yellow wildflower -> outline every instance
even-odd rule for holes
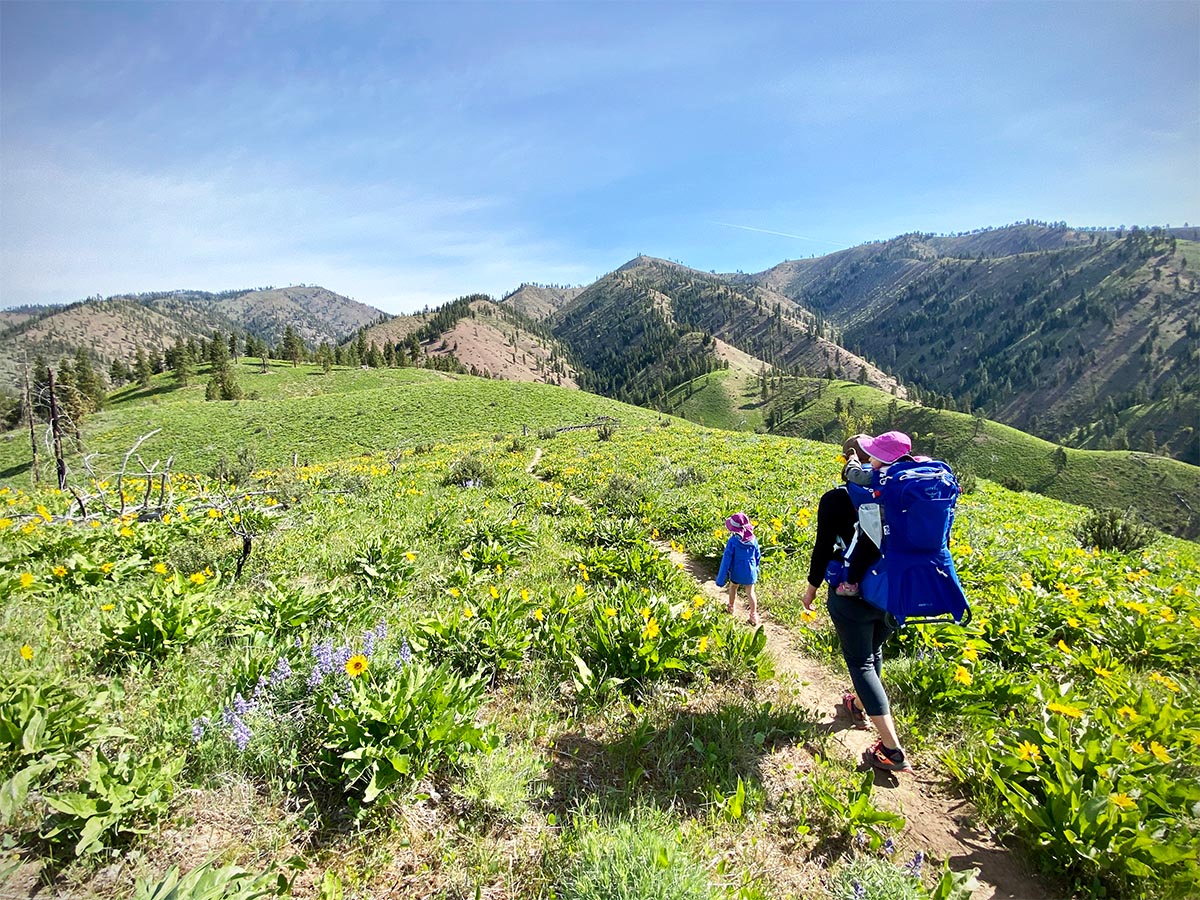
[[[978,659],[978,652],[973,646],[966,646],[963,651],[963,659],[970,662],[976,662]]]
[[[417,557],[415,553],[411,551],[407,551],[405,555],[406,560],[410,562],[414,562]]]
[[[1117,711],[1118,716],[1122,716],[1132,720],[1138,716],[1138,713],[1131,707],[1127,705],[1122,705]]]
[[[462,617],[465,619],[469,619],[475,616],[475,612],[471,606],[468,605],[463,607],[462,612]]]
[[[154,565],[153,571],[157,574],[162,575],[167,574],[167,568],[165,564],[161,562]]]
[[[1060,651],[1065,654],[1071,654],[1071,650],[1064,640],[1060,639],[1058,642],[1057,646]]]
[[[1166,748],[1157,741],[1152,741],[1149,747],[1149,751],[1156,759],[1165,764],[1171,762],[1171,758]]]
[[[644,620],[648,620],[651,615],[651,611],[648,606],[640,609],[640,613]]]
[[[611,619],[617,615],[617,610],[611,606],[605,608],[604,613],[605,617]]]
[[[27,661],[31,661],[33,657],[34,652],[31,646],[25,643],[19,650],[21,657]]]
[[[1093,671],[1099,676],[1103,678],[1107,678],[1111,676],[1111,670],[1101,666],[1096,666],[1098,667],[1093,667]]]
[[[1052,702],[1047,705],[1047,709],[1051,712],[1058,713],[1073,718],[1079,718],[1083,716],[1083,711],[1073,706],[1067,705],[1056,702]]]
[[[1154,672],[1149,675],[1150,680],[1160,684],[1172,692],[1179,692],[1180,688],[1173,680],[1157,672]]]
[[[102,573],[107,574],[111,573],[112,569],[114,568],[114,564],[110,562],[105,562],[100,565]]]
[[[530,600],[530,591],[526,588],[522,588],[520,591],[520,597],[522,601],[527,602]]]
[[[197,572],[189,576],[189,581],[198,586],[205,584],[207,580],[207,576],[202,572]]]
[[[109,604],[104,604],[100,607],[101,611],[107,612],[115,609],[115,605],[111,603],[107,603]]]
[[[691,619],[693,615],[693,608],[689,606],[685,607],[681,614],[681,618],[685,621],[687,621]]]
[[[1162,619],[1167,622],[1174,622],[1177,617],[1175,611],[1170,606],[1164,606],[1159,609],[1159,614]]]
[[[64,566],[60,565],[54,567],[52,571],[55,576],[60,579],[66,576],[67,570]]]
[[[584,596],[585,592],[583,585],[577,583],[575,590],[575,595],[577,599],[581,599]]]
[[[643,637],[647,639],[652,639],[656,637],[660,634],[660,628],[656,620],[652,616],[647,622],[646,626],[643,632]]]
[[[817,617],[815,611],[809,610],[802,610],[800,614],[801,621],[807,623],[811,623],[815,621]]]
[[[957,666],[954,675],[954,680],[959,683],[965,685],[970,685],[973,679],[971,674],[964,666]]]
[[[1127,794],[1121,793],[1113,793],[1109,798],[1111,803],[1120,809],[1125,810],[1131,809],[1136,807],[1136,803]]]
[[[1073,628],[1078,628],[1080,624],[1080,620],[1072,616],[1068,617],[1066,621],[1069,626]]]
[[[52,521],[52,516],[44,505],[38,505],[36,509],[37,514],[46,522]]]
[[[1016,755],[1021,759],[1028,762],[1035,762],[1041,759],[1041,749],[1036,745],[1028,741],[1022,741],[1020,745],[1016,748]]]
[[[9,518],[0,518],[0,531],[6,530],[12,526],[13,520]]]
[[[20,575],[19,580],[20,586],[23,588],[30,588],[34,582],[34,577],[31,573],[25,572]]]
[[[540,622],[544,620],[544,614],[542,608],[538,608],[534,610],[532,616]]]
[[[206,513],[207,517],[216,519],[220,516],[220,512],[216,508],[211,508]]]
[[[1134,740],[1129,746],[1134,753],[1141,754],[1146,753],[1146,749],[1142,742]]]
[[[353,678],[359,676],[367,670],[368,664],[366,657],[357,653],[347,661],[345,665],[345,670],[348,676]]]
[[[494,584],[489,587],[489,592],[492,599],[499,599],[500,593],[498,589]]]
[[[122,537],[129,537],[133,536],[134,532],[131,528],[127,526],[123,526],[119,531],[119,535]]]
[[[704,636],[700,638],[698,646],[698,651],[702,653],[706,652],[708,643],[708,636]]]

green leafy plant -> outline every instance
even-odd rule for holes
[[[48,796],[45,802],[53,811],[43,826],[41,837],[57,850],[68,849],[76,856],[82,856],[116,846],[134,835],[146,833],[150,825],[166,813],[174,782],[186,763],[186,754],[173,747],[144,754],[119,753],[115,760],[101,750],[94,750],[78,791]]]
[[[135,888],[132,900],[258,900],[287,893],[290,885],[285,876],[268,873],[255,874],[236,866],[215,867],[210,861],[181,876],[178,867],[173,867],[160,880],[140,879]]]
[[[413,636],[414,646],[436,661],[444,661],[464,676],[480,675],[491,685],[504,673],[513,669],[523,660],[533,640],[531,628],[538,622],[532,615],[532,603],[510,589],[502,590],[492,585],[477,604],[466,600],[446,612],[419,622],[415,627]]]
[[[487,732],[474,721],[485,690],[484,678],[461,676],[447,663],[432,667],[414,659],[399,667],[384,664],[377,668],[366,668],[348,681],[323,686],[314,699],[313,724],[323,774],[368,804],[395,784],[412,784],[445,762],[453,763],[470,750],[488,750],[493,744]]]
[[[862,832],[871,848],[876,850],[884,844],[887,830],[898,830],[903,828],[906,820],[903,816],[879,809],[871,803],[870,798],[874,782],[874,771],[867,771],[857,786],[852,788],[844,795],[831,789],[819,781],[814,781],[813,790],[821,805],[833,821],[840,824],[849,833]]]
[[[195,643],[211,628],[220,613],[208,600],[208,594],[219,581],[219,574],[196,573],[186,579],[180,572],[154,580],[145,594],[131,594],[101,620],[100,631],[103,638],[103,655],[109,663],[133,657],[160,659],[173,650]]]

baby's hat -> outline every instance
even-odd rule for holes
[[[744,513],[740,512],[728,517],[725,521],[725,526],[728,531],[738,535],[744,540],[748,540],[753,538],[753,529],[749,517]]]

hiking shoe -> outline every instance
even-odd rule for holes
[[[860,595],[859,584],[843,582],[838,584],[835,589],[835,593],[840,596],[855,597]]]
[[[883,746],[882,741],[878,741],[864,752],[864,761],[877,769],[888,771],[910,773],[913,769],[903,750],[899,748],[889,749]]]
[[[845,712],[851,720],[853,727],[862,730],[868,730],[868,725],[866,713],[858,708],[856,695],[851,692],[847,692],[842,696],[841,710]]]

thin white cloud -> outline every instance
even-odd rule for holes
[[[845,247],[845,243],[832,242],[827,240],[806,235],[795,234],[724,222],[714,221],[713,224],[726,227],[767,234],[811,242],[815,242],[837,247]]]

